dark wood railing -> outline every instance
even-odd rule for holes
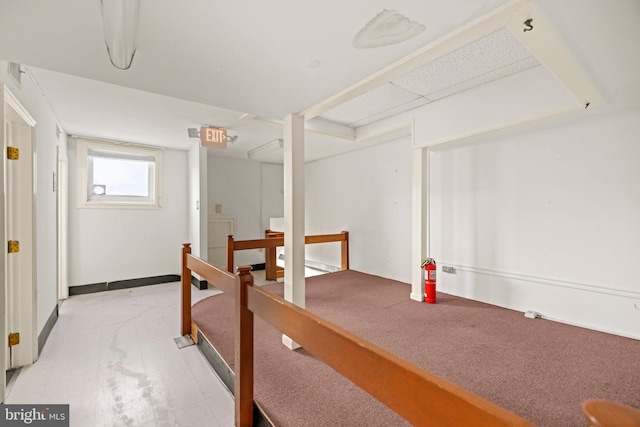
[[[233,272],[234,262],[234,253],[239,250],[260,249],[265,249],[265,278],[268,280],[275,280],[279,277],[283,277],[284,273],[282,269],[276,266],[276,248],[284,246],[284,233],[266,230],[264,239],[259,239],[239,241],[234,240],[232,235],[227,236],[227,247],[226,263],[228,272]],[[335,242],[341,242],[341,269],[345,270],[349,269],[349,237],[347,231],[343,231],[337,234],[315,235],[305,236],[305,244],[313,244]]]
[[[190,306],[187,312],[185,306],[190,304],[190,282],[192,271],[233,297],[235,304],[235,391],[235,425],[244,427],[253,426],[253,315],[259,316],[327,364],[414,425],[421,426],[533,426],[530,422],[462,388],[440,378],[345,330],[258,287],[254,287],[250,267],[238,267],[238,276],[222,271],[191,255],[189,245],[185,244],[183,248],[183,333],[191,332]],[[424,401],[429,401],[429,410],[425,412]]]

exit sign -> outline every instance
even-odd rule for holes
[[[227,130],[213,127],[201,127],[200,132],[201,146],[206,147],[212,147],[226,149],[227,147]]]

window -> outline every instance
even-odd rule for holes
[[[107,207],[154,208],[160,207],[161,150],[143,147],[122,145],[118,144],[83,140],[79,139],[77,144],[78,154],[78,194],[81,207]]]

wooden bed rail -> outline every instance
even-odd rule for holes
[[[276,280],[276,248],[284,246],[284,233],[265,230],[265,239],[259,239],[239,241],[234,240],[232,235],[228,236],[226,245],[227,253],[226,257],[227,263],[227,272],[233,272],[234,260],[234,252],[238,250],[261,249],[265,249],[266,280]],[[341,269],[345,270],[349,269],[349,236],[347,231],[342,231],[341,233],[335,234],[315,235],[305,236],[305,244],[313,244],[335,242],[341,242]]]
[[[182,249],[182,268],[181,285],[182,289],[181,308],[182,314],[181,335],[191,334],[191,271],[203,277],[210,283],[214,284],[218,288],[229,295],[233,295],[238,286],[237,281],[239,280],[236,275],[223,271],[209,264],[197,257],[191,255],[191,245],[185,242]]]
[[[253,426],[253,340],[253,314],[259,316],[327,364],[416,426],[534,426],[530,422],[472,393],[442,379],[345,330],[258,287],[254,287],[250,267],[239,267],[237,276],[222,271],[191,255],[189,245],[183,245],[183,309],[187,300],[190,305],[190,284],[185,286],[185,277],[190,279],[192,271],[233,297],[235,302],[235,425],[245,427]],[[183,311],[183,332],[185,319]]]

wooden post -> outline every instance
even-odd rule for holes
[[[343,239],[341,242],[341,270],[349,270],[349,245],[348,238],[349,240],[349,235],[348,231],[342,231]]]
[[[191,247],[189,243],[184,243],[182,250],[182,275],[181,279],[182,295],[182,316],[181,335],[185,335],[191,333],[191,271],[187,266],[187,255],[191,253]]]
[[[276,247],[270,248],[265,248],[265,276],[266,280],[274,281],[277,280],[276,265]],[[277,237],[274,233],[269,230],[265,230],[265,239],[270,238]]]
[[[234,240],[232,235],[228,235],[227,240],[226,247],[227,253],[226,257],[227,267],[226,267],[228,272],[233,274],[234,272]]]
[[[254,360],[253,341],[254,330],[253,313],[248,309],[247,302],[248,287],[253,287],[253,279],[250,266],[240,266],[238,270],[239,279],[237,283],[235,298],[236,302],[235,319],[235,375],[234,384],[235,406],[235,427],[253,427],[253,390]]]

